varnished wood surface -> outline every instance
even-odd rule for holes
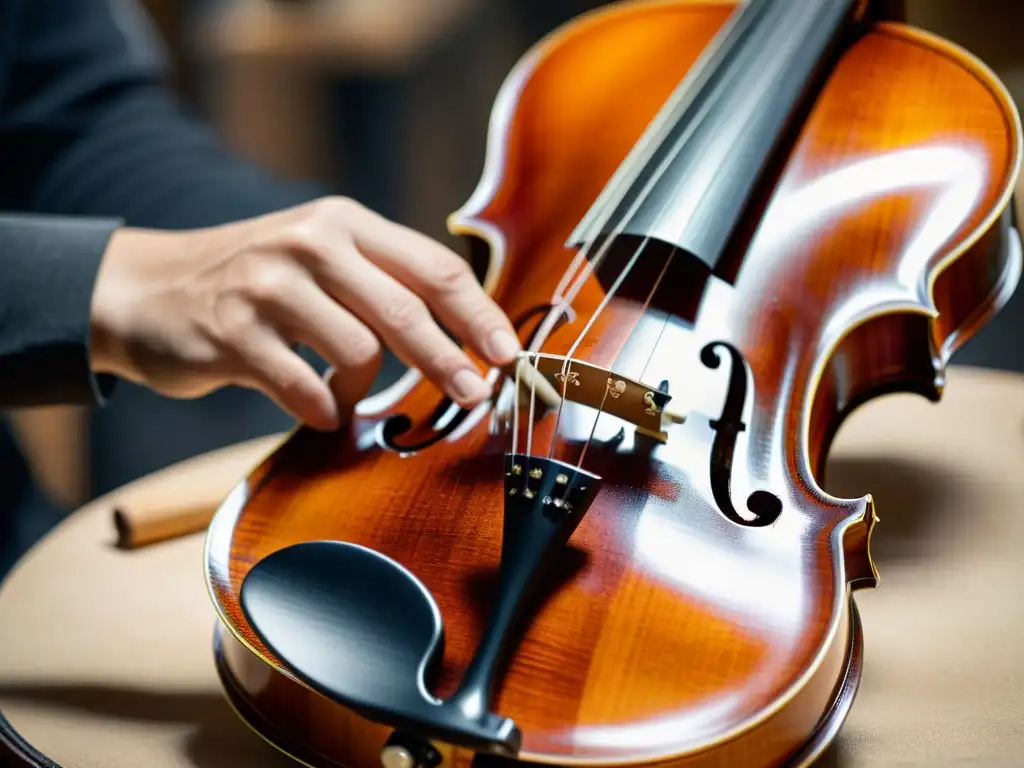
[[[977,61],[941,41],[900,26],[881,24],[850,45],[805,121],[749,246],[708,286],[700,308],[685,266],[669,273],[652,302],[696,323],[666,327],[642,306],[659,270],[642,267],[602,313],[573,356],[646,383],[663,381],[692,408],[687,423],[671,428],[667,445],[650,449],[629,437],[618,455],[603,445],[620,426],[594,425],[594,415],[544,416],[532,429],[534,451],[575,463],[588,443],[585,467],[605,477],[605,487],[570,543],[560,584],[545,602],[512,660],[495,707],[523,729],[524,759],[542,762],[765,765],[795,752],[812,734],[848,661],[848,583],[874,584],[868,546],[873,510],[870,498],[834,499],[814,479],[842,413],[881,390],[906,389],[937,397],[945,359],[1004,299],[1017,280],[1019,254],[1004,243],[1005,209],[1019,166],[1020,134],[1016,113],[999,84]],[[387,732],[344,714],[282,675],[240,614],[237,589],[258,559],[292,543],[325,538],[352,541],[386,553],[421,578],[438,601],[445,624],[446,654],[438,695],[449,693],[466,667],[486,617],[499,552],[504,452],[512,446],[506,406],[475,416],[465,434],[407,456],[377,446],[373,429],[387,415],[407,413],[420,428],[407,441],[429,435],[429,417],[441,398],[434,387],[413,381],[366,405],[353,429],[340,438],[299,431],[243,484],[214,521],[207,548],[213,600],[224,617],[227,667],[257,706],[338,762],[367,765]],[[575,254],[562,246],[601,188],[733,8],[726,3],[624,3],[573,24],[522,64],[496,106],[488,168],[478,193],[452,221],[456,231],[485,238],[495,251],[486,285],[513,318],[549,301]],[[732,499],[743,515],[748,494],[767,489],[784,503],[781,519],[768,528],[739,527],[723,517],[708,483],[710,447],[729,381],[729,359],[714,371],[700,363],[701,347],[716,340],[732,343],[749,365],[750,398],[732,472]],[[553,332],[541,349],[565,355],[604,297],[607,285],[591,278],[572,303],[578,318]]]

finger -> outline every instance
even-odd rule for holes
[[[337,303],[309,278],[293,283],[274,312],[273,320],[284,337],[307,345],[319,353],[339,374],[326,380],[336,399],[340,418],[347,421],[355,404],[367,394],[372,386],[382,363],[383,349],[378,337],[356,317]]]
[[[280,407],[302,422],[316,429],[328,431],[336,429],[342,424],[336,400],[327,383],[268,326],[255,326],[246,341],[244,347],[236,350],[240,354],[243,364],[245,384],[263,392]]]
[[[381,338],[405,364],[417,369],[442,389],[454,401],[463,407],[473,407],[489,395],[490,391],[473,362],[437,325],[423,301],[403,285],[354,251],[347,256],[331,258],[326,277],[331,293],[343,304],[351,310]]]
[[[366,396],[373,384],[377,371],[374,371],[372,376],[365,377],[366,370],[360,371],[354,376],[338,370],[332,367],[325,373],[324,378],[337,402],[342,423],[346,423],[351,419],[357,404]]]
[[[424,299],[443,325],[495,367],[512,363],[521,345],[507,316],[479,284],[466,261],[440,243],[425,235],[371,212],[364,214],[365,221],[353,227],[353,242],[366,258],[396,278]]]

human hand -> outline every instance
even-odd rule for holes
[[[373,384],[385,345],[408,366],[417,368],[459,405],[472,408],[490,393],[472,360],[442,331],[430,312],[475,353],[496,367],[512,362],[520,346],[508,318],[480,286],[465,261],[436,241],[389,220],[346,198],[325,198],[315,202],[241,222],[181,233],[123,228],[113,234],[97,275],[92,304],[92,364],[94,371],[112,373],[171,397],[194,398],[231,383],[260,390],[298,419],[317,429],[336,429]],[[328,383],[288,345],[294,341],[315,349],[335,370]]]

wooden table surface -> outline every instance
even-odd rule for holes
[[[820,767],[933,766],[1021,766],[1024,756],[1024,508],[1024,376],[953,367],[944,401],[937,406],[910,395],[891,396],[862,407],[840,432],[834,447],[826,488],[840,495],[874,494],[881,515],[874,542],[881,581],[877,591],[858,593],[866,640],[865,672],[858,698],[835,747],[819,763]],[[0,709],[27,741],[62,766],[83,768],[283,768],[293,765],[240,724],[222,696],[210,653],[215,616],[204,587],[202,565],[203,536],[196,535],[133,552],[116,550],[108,496],[78,511],[28,554],[0,591]],[[114,495],[127,502],[221,481],[225,491],[278,440],[271,437],[195,459],[123,488]]]

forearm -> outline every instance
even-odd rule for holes
[[[252,217],[319,196],[322,190],[278,181],[226,152],[210,129],[187,116],[161,84],[162,72],[158,56],[130,0],[116,6],[100,0],[15,0],[0,12],[0,24],[6,24],[18,41],[11,68],[0,87],[0,409],[28,405],[102,402],[112,387],[112,379],[93,376],[90,297],[113,230],[121,224],[154,229],[192,229]]]
[[[114,384],[111,378],[92,374],[90,307],[95,277],[110,237],[120,223],[115,219],[82,219],[0,214],[0,387],[0,409],[53,404],[101,404]]]

